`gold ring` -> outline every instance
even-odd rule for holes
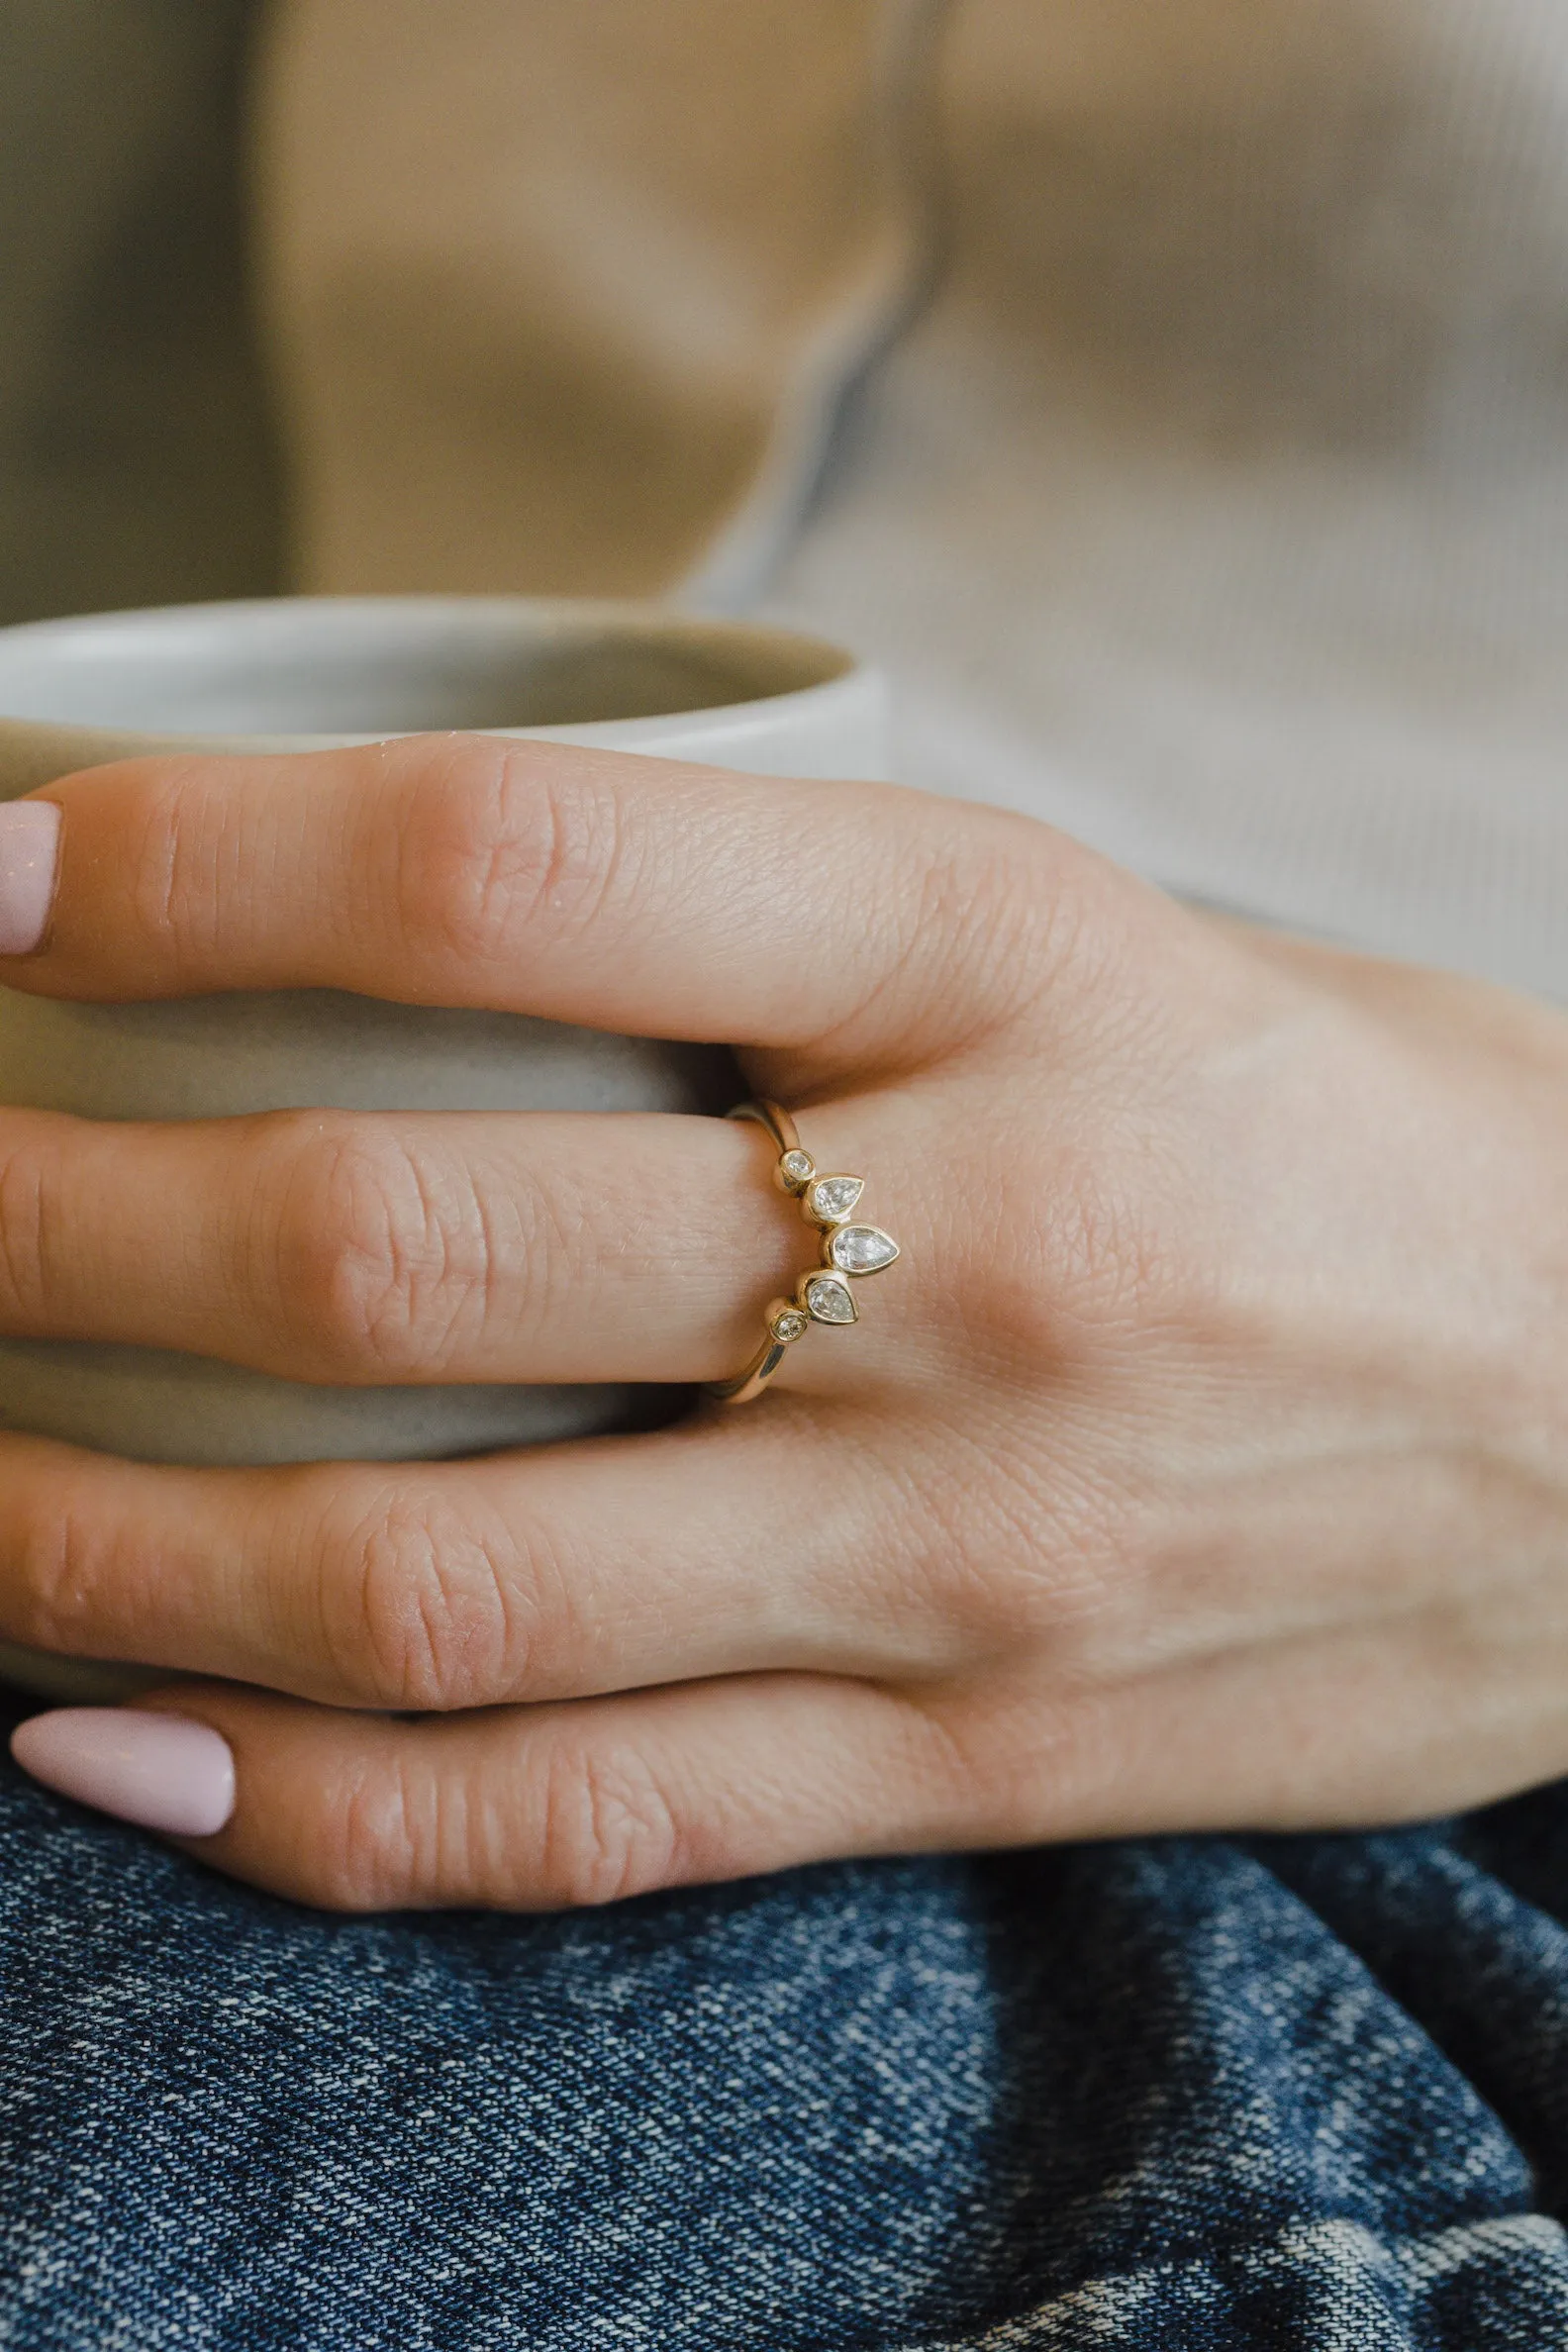
[[[705,1393],[718,1402],[735,1405],[750,1402],[761,1394],[792,1346],[816,1323],[843,1326],[859,1320],[852,1283],[891,1265],[901,1255],[897,1243],[880,1227],[852,1220],[865,1185],[857,1175],[820,1172],[811,1154],[803,1148],[793,1119],[775,1103],[759,1100],[740,1104],[728,1116],[761,1126],[779,1149],[773,1180],[783,1192],[799,1200],[804,1220],[821,1234],[822,1263],[802,1276],[793,1299],[775,1299],[767,1309],[767,1333],[759,1350],[742,1372],[731,1380],[707,1384]]]

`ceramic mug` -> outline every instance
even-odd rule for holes
[[[148,751],[296,751],[451,728],[608,747],[784,776],[878,777],[887,771],[885,697],[880,680],[835,646],[789,633],[637,606],[514,598],[298,598],[70,619],[0,630],[0,798],[12,798],[66,773]],[[420,1110],[723,1111],[738,1089],[727,1054],[498,1013],[413,1008],[319,989],[114,1006],[65,1003],[0,990],[0,1101],[110,1119],[185,1119],[297,1107]],[[631,1392],[603,1387],[322,1387],[155,1349],[0,1338],[0,1423],[138,1458],[196,1464],[445,1456],[601,1430],[627,1419]],[[48,1691],[109,1696],[124,1678],[0,1647],[0,1673]]]

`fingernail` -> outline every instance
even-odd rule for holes
[[[233,1750],[216,1730],[191,1718],[141,1710],[66,1708],[33,1716],[15,1728],[10,1751],[25,1771],[53,1791],[123,1819],[172,1835],[205,1836],[220,1830],[231,1817],[236,1798]]]
[[[61,818],[60,807],[48,801],[22,800],[0,803],[0,955],[19,955],[33,952],[43,939],[53,900]]]

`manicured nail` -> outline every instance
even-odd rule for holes
[[[47,801],[21,800],[0,803],[0,955],[19,955],[33,952],[43,939],[53,900],[61,818],[59,806]]]
[[[225,1825],[235,1809],[234,1754],[220,1734],[206,1724],[180,1716],[140,1710],[66,1708],[33,1716],[15,1728],[10,1745],[15,1761],[32,1776],[55,1792],[126,1820],[168,1834],[191,1836],[211,1835]]]

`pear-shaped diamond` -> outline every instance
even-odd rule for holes
[[[850,1175],[831,1175],[817,1178],[811,1185],[807,1197],[808,1214],[824,1225],[835,1225],[848,1218],[856,1206],[864,1189],[864,1179]]]
[[[844,1273],[857,1276],[873,1273],[891,1264],[900,1254],[898,1246],[884,1230],[869,1225],[846,1225],[833,1232],[829,1247],[832,1263]]]
[[[805,1287],[806,1305],[812,1317],[819,1322],[837,1324],[852,1323],[858,1320],[857,1309],[846,1283],[836,1274],[825,1273],[810,1278]]]

